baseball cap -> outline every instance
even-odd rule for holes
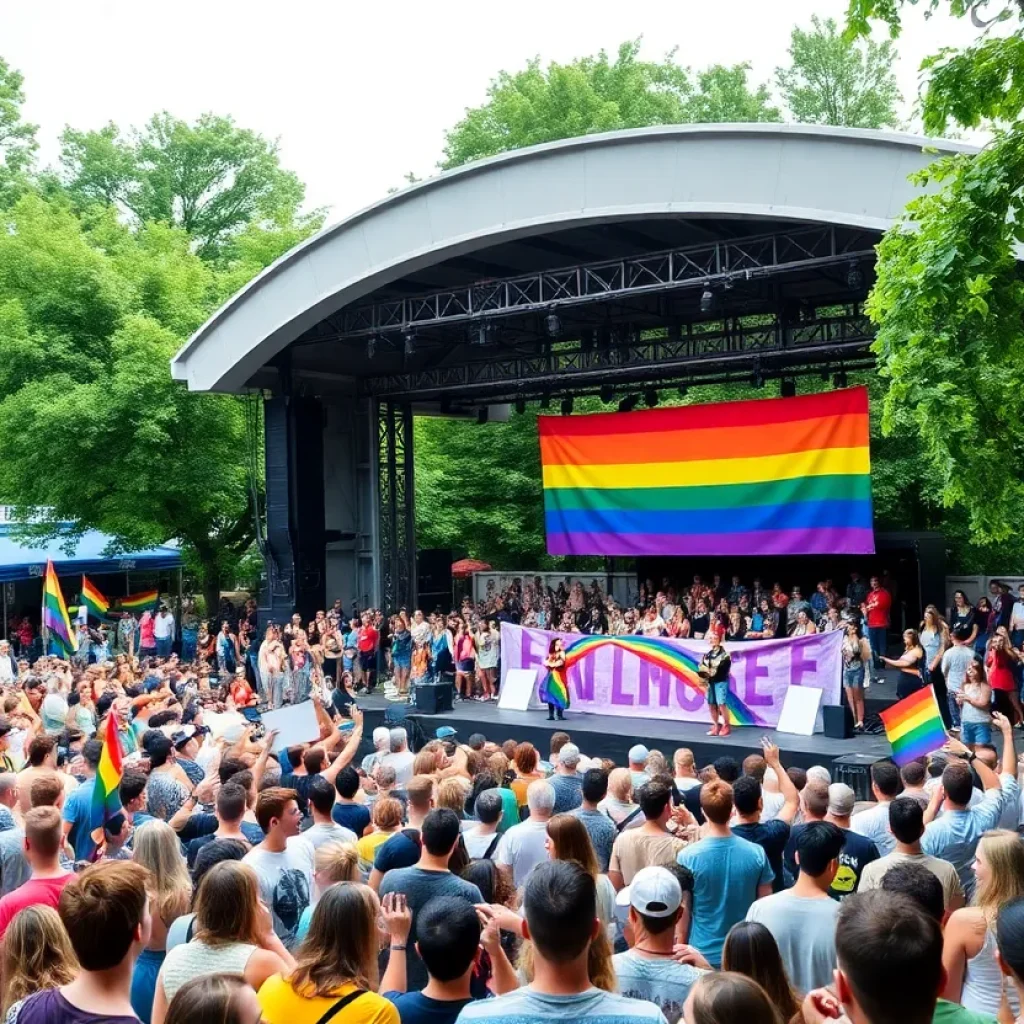
[[[676,878],[665,868],[657,866],[650,866],[637,871],[630,885],[618,892],[616,899],[617,905],[621,907],[631,906],[643,915],[656,918],[665,918],[675,913],[681,905],[682,899],[681,888]]]
[[[173,745],[178,748],[185,744],[194,736],[196,731],[194,726],[190,725],[186,725],[175,731],[171,738]]]
[[[842,783],[834,783],[829,786],[829,796],[828,809],[829,813],[842,817],[850,815],[856,802],[856,796],[851,787]]]
[[[641,744],[636,744],[628,751],[628,759],[630,763],[636,763],[645,762],[649,755],[649,751],[647,747]]]
[[[454,738],[457,734],[456,729],[450,726],[442,726],[437,729],[435,733],[436,738],[439,740]]]

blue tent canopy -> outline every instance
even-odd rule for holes
[[[35,546],[32,542],[20,541],[10,535],[10,527],[0,527],[0,582],[8,582],[44,576],[47,559],[52,560],[58,576],[63,577],[79,574],[96,575],[106,573],[176,569],[182,565],[181,551],[173,547],[161,546],[141,551],[110,555],[105,554],[113,538],[96,531],[87,531],[76,543],[70,554],[66,550],[66,540],[59,538]]]

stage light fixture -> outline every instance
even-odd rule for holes
[[[515,401],[515,409],[517,414],[521,415],[525,413],[526,409],[526,403],[525,399],[521,398],[517,398]]]
[[[404,350],[405,356],[412,356],[415,352],[417,344],[417,335],[412,332],[406,332],[403,336]]]
[[[366,347],[367,358],[371,360],[375,358],[377,350],[377,337],[372,335],[367,339],[367,349]]]
[[[477,421],[478,425],[483,425],[488,422],[489,414],[489,408],[485,406],[477,410]]]
[[[848,380],[845,370],[842,369],[833,375],[833,386],[838,389],[847,388]]]
[[[791,398],[796,396],[797,392],[797,386],[795,378],[790,377],[785,379],[785,377],[780,380],[780,396],[786,398]]]
[[[614,399],[614,388],[610,385],[602,385],[599,393],[602,402],[606,404],[611,403]]]
[[[657,406],[659,401],[659,394],[657,389],[649,388],[644,391],[644,401],[648,408],[653,408]]]
[[[710,282],[706,282],[700,300],[700,311],[706,314],[712,312],[715,304],[715,298],[714,293],[711,288]]]
[[[561,400],[560,408],[562,416],[570,416],[573,412],[574,404],[574,400],[572,396],[567,396]]]
[[[618,412],[632,412],[638,403],[639,399],[639,395],[627,395],[621,399],[618,405]]]
[[[549,336],[554,337],[558,337],[562,332],[562,322],[559,316],[555,314],[549,314],[545,319],[545,328]]]
[[[855,262],[851,262],[848,268],[846,280],[848,288],[854,291],[860,291],[864,283],[864,276],[859,264]]]

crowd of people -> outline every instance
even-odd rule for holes
[[[9,1024],[206,1024],[431,1024],[599,1019],[620,1024],[816,1023],[845,1016],[854,1024],[1014,1021],[1024,989],[1024,849],[1021,845],[1022,804],[1011,722],[996,711],[989,718],[998,747],[972,733],[903,768],[883,759],[871,767],[872,802],[861,802],[825,768],[795,769],[770,740],[740,762],[726,755],[701,768],[688,748],[666,754],[637,744],[621,765],[582,750],[565,732],[553,733],[549,749],[445,728],[415,753],[404,728],[379,727],[365,740],[355,687],[309,684],[320,737],[284,749],[261,725],[244,664],[185,663],[176,656],[134,659],[122,652],[119,660],[86,664],[49,657],[18,664],[4,684],[0,727],[0,960],[3,1012]],[[123,755],[116,813],[110,814],[103,750],[112,732]],[[309,629],[290,623],[292,627],[290,648],[310,643]],[[377,662],[359,665],[363,686],[373,685]]]

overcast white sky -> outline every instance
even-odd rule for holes
[[[454,0],[239,2],[235,0],[9,0],[0,6],[0,54],[26,76],[26,117],[40,125],[43,163],[56,162],[58,135],[66,123],[80,129],[97,128],[111,119],[122,126],[140,124],[161,108],[188,120],[205,111],[233,115],[238,123],[280,140],[281,160],[306,182],[309,206],[330,206],[332,221],[381,197],[410,170],[422,176],[432,173],[442,152],[443,131],[484,98],[488,82],[500,69],[517,70],[532,56],[565,61],[642,35],[646,53],[655,58],[678,45],[680,61],[690,66],[751,61],[754,81],[770,81],[775,67],[785,61],[791,25],[808,23],[812,12],[842,18],[845,0],[514,0],[508,3]],[[910,111],[921,58],[944,45],[962,45],[974,35],[968,25],[941,17],[925,22],[919,11],[909,9],[896,72]]]

